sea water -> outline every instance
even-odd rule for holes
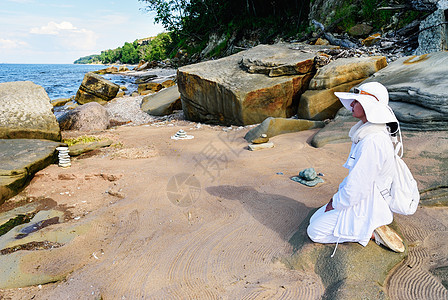
[[[0,83],[18,81],[31,81],[36,84],[42,86],[46,91],[51,100],[62,98],[69,98],[75,95],[82,82],[84,75],[88,72],[100,70],[109,67],[104,65],[89,65],[67,64],[0,64]],[[128,76],[110,74],[106,74],[105,78],[119,85],[123,85],[132,90],[136,88],[134,83],[135,78]]]

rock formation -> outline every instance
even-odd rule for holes
[[[448,91],[446,87],[448,86],[448,52],[435,52],[418,56],[403,57],[376,73],[364,82],[375,81],[380,82],[386,86],[390,95],[390,104],[400,122],[402,128],[412,130],[448,130]]]
[[[109,101],[115,97],[119,90],[119,86],[100,76],[91,72],[85,74],[84,78],[77,92],[75,99],[79,104],[84,104],[90,102],[97,102],[103,104]]]
[[[295,44],[278,44],[270,46],[261,45],[246,51],[217,60],[204,62],[179,68],[178,73],[178,84],[184,113],[187,119],[208,123],[227,125],[246,125],[260,123],[268,117],[278,117],[287,118],[296,114],[300,96],[307,88],[314,71],[314,58],[324,47]]]
[[[53,107],[48,96],[43,87],[37,85],[29,81],[23,81],[19,82],[12,82],[0,83],[0,138],[5,139],[17,138],[44,139],[59,141],[61,137],[59,126],[52,111]]]
[[[59,120],[60,126],[62,130],[77,130],[81,131],[102,130],[107,129],[109,125],[109,118],[107,110],[101,105],[95,102],[91,102],[80,106],[68,112],[62,116]]]
[[[158,116],[162,116],[171,114],[175,110],[182,110],[182,105],[180,101],[180,94],[177,86],[172,86],[162,90],[154,95],[145,96],[142,101],[141,109],[150,115]]]
[[[387,65],[386,58],[375,56],[373,57],[353,58],[343,58],[333,61],[319,69],[316,74],[310,82],[309,89],[302,96],[299,103],[298,114],[299,118],[315,120],[323,120],[335,117],[336,113],[343,106],[333,92],[342,92],[349,91],[353,86],[357,85],[367,78]]]

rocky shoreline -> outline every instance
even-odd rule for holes
[[[261,45],[225,58],[182,67],[177,70],[177,78],[158,80],[150,73],[124,72],[142,79],[140,92],[153,90],[147,95],[117,97],[120,87],[97,75],[87,75],[77,96],[84,103],[57,120],[51,112],[48,96],[30,82],[0,84],[1,99],[11,110],[0,115],[8,126],[1,127],[2,151],[0,226],[8,229],[0,238],[0,262],[7,267],[0,271],[0,296],[16,299],[31,297],[39,299],[56,298],[66,295],[87,299],[126,297],[161,298],[174,294],[202,298],[265,296],[319,298],[357,298],[361,286],[365,297],[374,298],[442,298],[448,295],[445,285],[447,243],[437,237],[448,233],[446,174],[448,170],[447,106],[447,51],[390,59],[329,46],[280,43],[273,45]],[[313,210],[326,202],[346,173],[341,166],[349,147],[346,133],[355,120],[344,113],[333,92],[344,91],[369,80],[381,81],[389,90],[393,107],[402,125],[405,144],[405,158],[419,183],[422,199],[417,215],[409,217],[396,216],[395,225],[407,242],[406,254],[398,255],[371,243],[366,248],[353,244],[340,245],[335,259],[328,258],[332,247],[313,244],[307,239],[304,229]],[[71,147],[72,166],[66,169],[56,166],[56,150],[62,138],[66,141],[85,140],[84,147]],[[324,182],[312,188],[299,185],[290,178],[311,165],[324,175]],[[248,144],[263,135],[273,145],[262,151],[248,151]],[[181,129],[194,137],[191,141],[170,138]],[[38,144],[46,153],[35,159]]]

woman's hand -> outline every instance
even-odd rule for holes
[[[334,209],[332,205],[332,198],[327,205],[325,211],[325,212],[330,211]]]

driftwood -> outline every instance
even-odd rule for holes
[[[357,48],[357,45],[349,40],[347,39],[341,39],[335,38],[332,34],[325,31],[325,27],[320,23],[317,21],[313,19],[312,22],[315,25],[321,29],[325,38],[328,40],[331,45],[342,46],[340,47],[349,48]]]

